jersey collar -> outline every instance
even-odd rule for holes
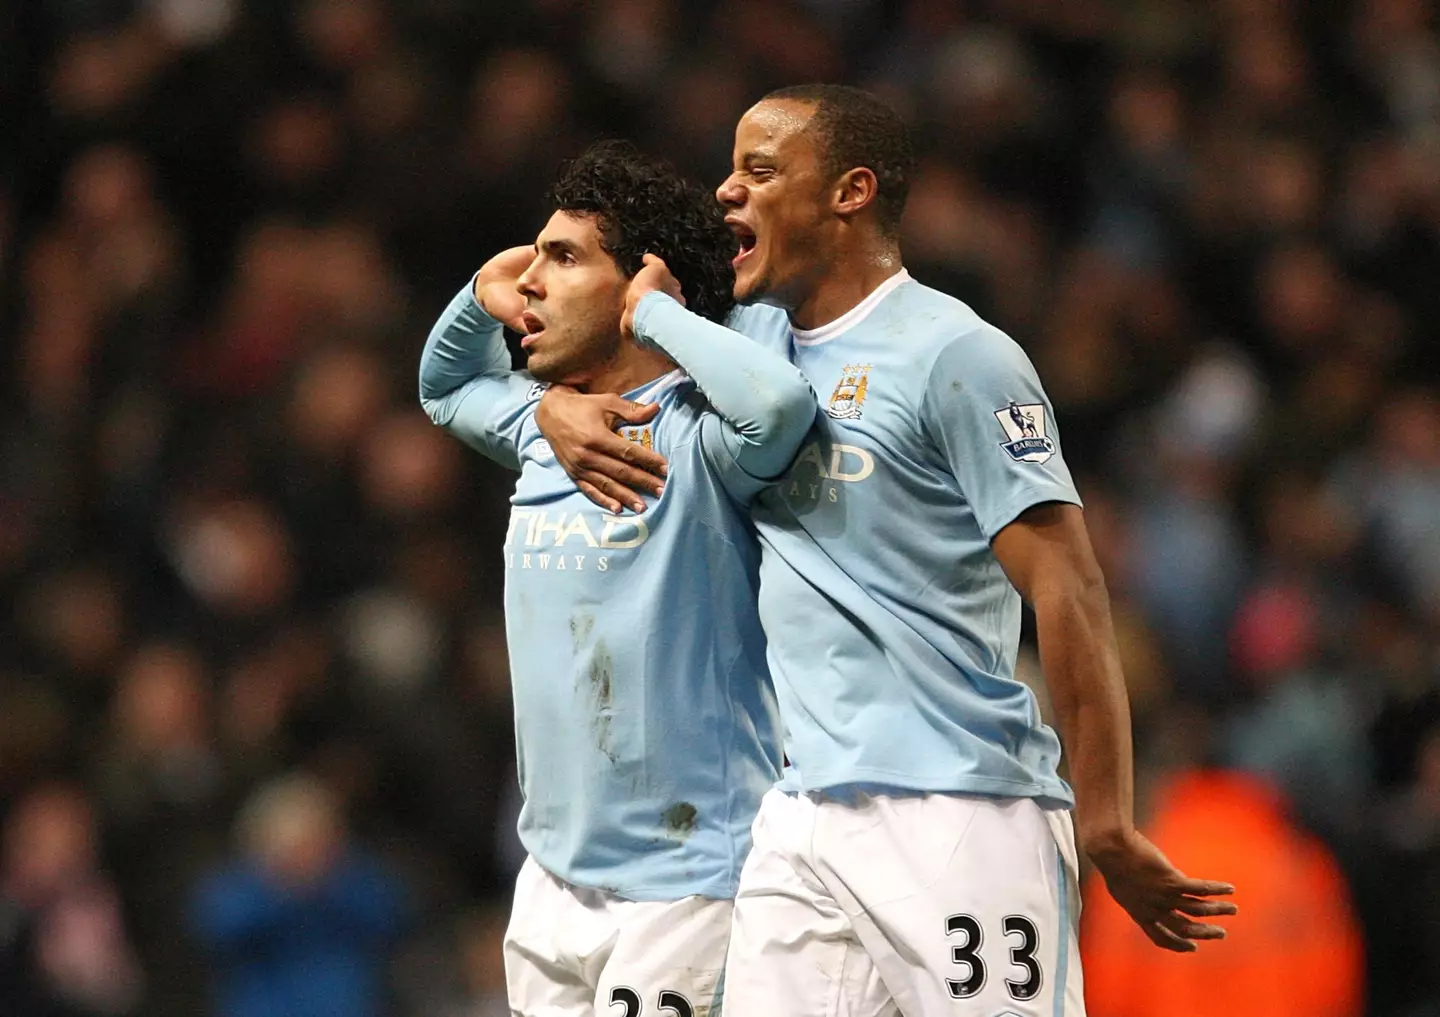
[[[657,401],[664,393],[685,382],[688,378],[684,371],[677,368],[658,378],[646,383],[640,387],[624,394],[622,398],[639,403],[648,403]]]
[[[791,328],[796,345],[811,346],[826,342],[837,337],[862,321],[893,291],[911,278],[907,270],[903,268],[886,279],[858,304],[837,319],[813,329],[806,330]]]

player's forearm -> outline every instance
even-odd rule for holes
[[[690,375],[713,407],[752,448],[747,450],[745,467],[756,476],[770,476],[786,466],[810,429],[815,415],[815,397],[803,374],[788,361],[737,332],[690,312],[664,293],[646,294],[637,308],[634,327],[638,340],[659,349]]]
[[[1096,852],[1133,829],[1133,767],[1129,709],[1103,580],[1097,570],[1093,575],[1079,576],[1063,586],[1033,598],[1042,666],[1069,764],[1070,780],[1077,799],[1076,815],[1079,844],[1088,852]]]
[[[518,469],[517,443],[520,427],[533,396],[534,378],[511,369],[501,324],[484,312],[468,285],[449,304],[430,332],[421,360],[419,375],[419,400],[432,421],[489,458],[510,469]]]
[[[503,377],[511,374],[509,354],[504,342],[502,325],[486,313],[474,298],[473,281],[454,297],[431,329],[420,361],[419,391],[422,404],[437,423],[446,423],[440,418],[454,412],[445,399],[474,378],[485,376]]]

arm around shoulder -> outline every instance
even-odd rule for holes
[[[758,479],[771,479],[788,465],[811,428],[817,408],[814,393],[805,376],[784,357],[761,346],[740,333],[692,313],[664,293],[651,292],[641,300],[635,316],[636,339],[660,349],[690,375],[727,426],[729,453],[745,472]]]

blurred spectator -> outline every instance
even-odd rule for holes
[[[1394,577],[1397,588],[1393,592],[1426,617],[1440,621],[1440,516],[1435,510],[1440,503],[1440,397],[1424,389],[1410,388],[1397,391],[1374,415],[1370,443],[1363,452],[1350,457],[1337,478],[1343,500],[1368,527],[1379,567]]]
[[[1371,861],[1376,876],[1361,883],[1373,911],[1371,949],[1376,958],[1376,981],[1372,994],[1377,1012],[1420,1016],[1436,1012],[1435,1000],[1440,997],[1440,935],[1436,929],[1432,905],[1440,891],[1440,719],[1432,716],[1417,748],[1416,779],[1386,803],[1381,819],[1382,843]]]
[[[1213,489],[1213,472],[1204,461],[1184,465],[1187,474],[1174,490],[1162,492],[1136,506],[1132,581],[1137,598],[1163,638],[1184,679],[1183,692],[1191,697],[1214,702],[1230,694],[1224,648],[1226,627],[1237,602],[1246,565],[1244,547],[1228,506]]]
[[[385,867],[349,843],[336,802],[320,782],[297,774],[265,786],[254,795],[241,814],[239,833],[244,859],[209,875],[196,892],[194,918],[196,930],[215,956],[217,1011],[223,1017],[294,1017],[330,1013],[356,1017],[384,1013],[385,957],[401,929],[403,906],[400,888]]]
[[[502,947],[508,915],[502,912],[491,911],[466,916],[459,925],[456,936],[462,982],[461,998],[445,1013],[445,1017],[506,1017],[510,1012],[506,991],[502,951]]]
[[[1275,795],[1253,780],[1233,773],[1197,771],[1178,775],[1164,787],[1148,829],[1150,838],[1181,870],[1225,872],[1235,885],[1240,914],[1224,921],[1228,940],[1188,955],[1160,951],[1099,886],[1093,873],[1086,889],[1082,941],[1088,1012],[1096,1017],[1151,1017],[1157,1013],[1236,1017],[1354,1017],[1362,1012],[1364,950],[1346,886],[1336,863],[1326,849],[1294,827]]]
[[[47,784],[36,787],[16,803],[4,828],[3,865],[0,869],[0,1010],[15,1017],[74,1017],[136,1013],[142,987],[141,973],[125,932],[118,892],[99,867],[96,823],[93,808],[80,788],[65,784]]]
[[[213,729],[210,674],[192,646],[157,641],[140,647],[121,669],[111,707],[109,741],[99,751],[96,783],[116,854],[116,864],[148,973],[147,1002],[161,1011],[203,1007],[205,983],[201,962],[190,937],[174,935],[174,916],[184,913],[189,888],[207,863],[223,851],[222,831],[231,806]]]

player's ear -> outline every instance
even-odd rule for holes
[[[873,171],[864,167],[858,167],[845,172],[836,180],[834,210],[838,214],[847,218],[855,215],[873,204],[878,196],[879,184]]]

